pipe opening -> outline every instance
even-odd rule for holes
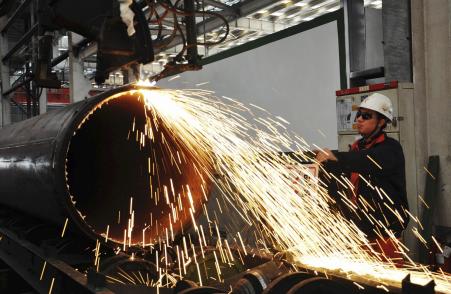
[[[126,92],[117,98],[111,99],[95,110],[80,127],[71,139],[66,161],[67,185],[75,207],[84,217],[84,221],[96,234],[104,236],[108,232],[108,238],[118,243],[147,245],[159,241],[169,239],[183,231],[191,223],[189,190],[196,215],[201,209],[203,196],[202,187],[207,191],[207,185],[193,166],[194,158],[180,146],[158,118],[150,117],[151,113],[146,111],[140,96]],[[151,126],[155,139],[146,138],[143,146],[141,137],[146,128],[146,115],[153,121],[159,122],[158,129],[152,122]],[[173,155],[174,150],[179,151],[180,159]],[[174,160],[178,161],[176,167]],[[164,136],[165,140],[160,139]]]

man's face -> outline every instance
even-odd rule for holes
[[[359,109],[356,116],[357,127],[359,134],[365,137],[366,136],[370,135],[376,128],[378,124],[381,126],[384,124],[383,119],[380,119],[375,111],[363,108],[359,108]]]

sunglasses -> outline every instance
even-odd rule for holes
[[[373,114],[368,112],[362,112],[359,110],[358,112],[357,110],[356,117],[354,118],[358,119],[356,118],[362,117],[363,120],[369,120],[373,118]]]

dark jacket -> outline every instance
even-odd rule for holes
[[[325,165],[326,169],[333,173],[340,179],[340,174],[350,178],[351,173],[357,173],[367,180],[359,178],[355,193],[356,197],[352,196],[352,191],[336,181],[329,186],[329,191],[337,200],[338,207],[345,216],[355,222],[359,228],[371,238],[377,237],[376,231],[385,238],[389,235],[383,230],[384,226],[394,232],[396,236],[400,237],[402,231],[406,228],[409,218],[404,209],[408,209],[408,205],[406,193],[405,162],[402,148],[399,142],[383,134],[384,138],[381,142],[373,145],[367,149],[361,147],[357,150],[352,150],[348,152],[334,152],[338,162],[329,162]],[[355,211],[351,210],[342,197],[352,198],[357,207]],[[342,179],[341,183],[346,184]],[[380,221],[383,225],[378,224]]]

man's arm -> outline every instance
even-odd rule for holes
[[[404,157],[401,147],[393,144],[381,144],[375,146],[372,148],[358,151],[348,152],[334,152],[334,155],[337,159],[337,161],[341,168],[346,172],[355,172],[363,174],[372,174],[377,175],[390,173],[396,171],[399,166],[403,164]]]

